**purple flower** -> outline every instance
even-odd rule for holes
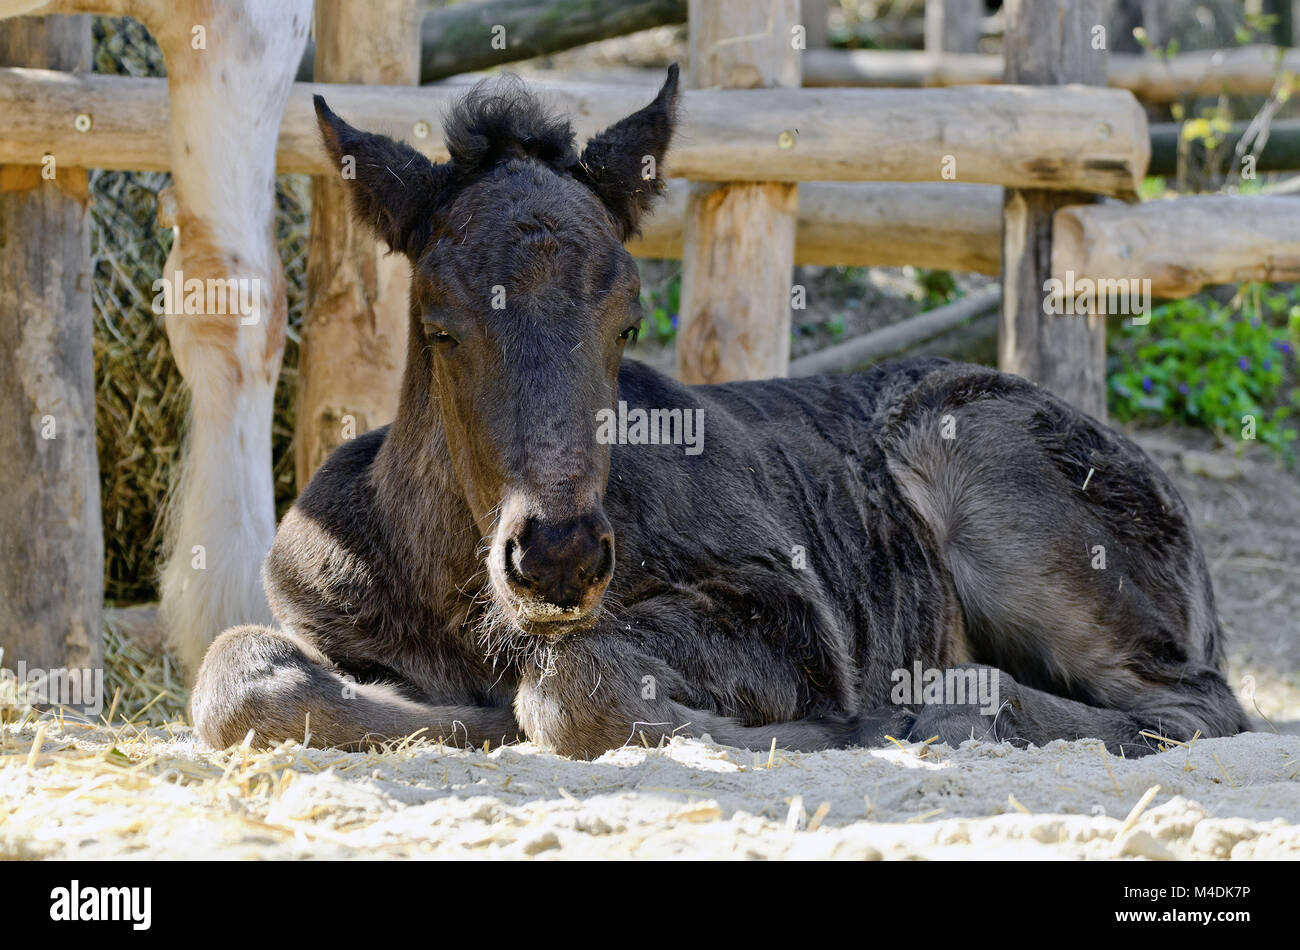
[[[1262,368],[1266,371],[1270,371],[1272,368],[1272,361],[1267,359],[1262,361]]]
[[[1244,372],[1248,372],[1250,369],[1250,361],[1245,356],[1239,359],[1237,366]]]
[[[675,329],[679,328],[678,327],[678,322],[679,316],[677,313],[673,313],[670,318],[671,322],[671,326]]]
[[[1142,381],[1142,387],[1145,393],[1149,393],[1152,391],[1153,385],[1152,379],[1149,377],[1144,377]]]
[[[1285,354],[1289,354],[1292,350],[1291,346],[1288,342],[1280,340],[1274,340],[1273,345],[1280,351]]]
[[[1186,395],[1189,393],[1189,387],[1185,382],[1179,385],[1178,389],[1181,394]]]

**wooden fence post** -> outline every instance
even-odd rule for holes
[[[676,358],[679,377],[686,383],[703,383],[782,376],[787,372],[790,348],[791,287],[797,207],[797,184],[780,182],[748,182],[713,185],[693,183],[685,222],[681,308]],[[746,0],[691,0],[689,7],[690,78],[693,88],[800,87],[800,54],[792,42],[792,28],[799,24],[799,0],[775,0],[757,4]],[[798,149],[797,129],[780,130],[776,147]]]
[[[800,0],[800,18],[805,29],[806,49],[824,49],[830,47],[828,5],[830,0]]]
[[[390,422],[395,415],[407,343],[409,264],[401,254],[392,254],[350,215],[338,168],[330,175],[313,177],[307,280],[307,302],[300,358],[295,439],[295,474],[300,491],[330,452],[347,439]],[[414,0],[317,0],[315,17],[316,43],[314,74],[317,82],[418,85],[420,62],[420,5]],[[402,129],[397,134],[415,142],[419,129]],[[345,115],[349,121],[365,126],[367,116]]]
[[[1062,206],[1095,202],[1094,196],[1084,193],[1007,188],[1003,206],[1003,303],[999,339],[999,367],[1037,382],[1076,407],[1102,420],[1106,418],[1105,317],[1095,312],[1079,315],[1049,315],[1044,313],[1045,282],[1051,278],[1052,214]],[[1105,34],[1104,0],[1007,0],[1004,9],[1007,20],[1004,33],[1005,83],[1049,85],[1071,83],[1106,84],[1106,50],[1094,44],[1109,41]]]
[[[980,35],[980,24],[984,6],[983,0],[925,0],[925,48],[927,52],[978,53]]]
[[[102,663],[103,542],[94,415],[93,330],[87,176],[85,168],[63,167],[55,153],[41,166],[0,166],[0,399],[0,588],[0,642],[7,668],[23,662],[30,668],[99,668]],[[88,16],[21,17],[0,22],[0,65],[90,71],[91,37]]]

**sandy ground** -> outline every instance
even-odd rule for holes
[[[1097,742],[1055,743],[1036,750],[966,743],[961,749],[916,745],[810,754],[745,752],[681,738],[658,749],[624,748],[590,763],[569,761],[527,745],[467,753],[421,742],[367,755],[305,749],[293,743],[269,752],[201,750],[187,727],[94,729],[48,722],[0,727],[0,857],[142,858],[454,857],[463,858],[962,858],[1300,858],[1300,494],[1300,483],[1259,451],[1234,460],[1185,432],[1143,433],[1141,442],[1178,482],[1204,539],[1229,635],[1230,676],[1257,720],[1257,731],[1228,739],[1203,740],[1131,762],[1107,755]]]
[[[1255,444],[1239,458],[1213,446],[1213,436],[1192,430],[1169,429],[1131,433],[1173,480],[1189,508],[1213,575],[1217,606],[1225,628],[1230,681],[1262,729],[1300,734],[1300,477],[1283,469],[1266,450]]]
[[[172,738],[157,729],[132,741],[103,731],[45,739],[47,752],[28,768],[24,750],[0,769],[0,858],[269,858],[424,857],[451,858],[961,858],[1300,858],[1300,737],[1248,734],[1128,761],[1104,755],[1097,742],[1055,743],[1039,750],[967,743],[959,750],[923,746],[760,756],[699,741],[677,739],[662,749],[624,748],[590,763],[573,762],[524,746],[472,753],[419,745],[381,755],[346,754],[289,747],[270,753],[212,753],[197,749],[189,732]]]

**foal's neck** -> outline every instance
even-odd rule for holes
[[[418,318],[412,315],[407,363],[396,417],[374,461],[371,474],[378,509],[401,566],[429,598],[454,600],[458,588],[471,594],[486,579],[473,580],[483,569],[483,558],[479,556],[480,534],[453,470],[443,422],[434,389],[435,385]]]

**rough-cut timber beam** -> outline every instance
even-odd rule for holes
[[[996,186],[955,183],[918,183],[914,184],[815,182],[800,185],[795,245],[795,263],[801,265],[836,266],[910,266],[991,274],[999,274],[1002,189]],[[636,256],[681,259],[688,183],[674,178],[652,215],[643,222],[642,235],[627,245]]]
[[[790,364],[789,375],[797,377],[852,371],[888,356],[904,352],[970,321],[977,316],[997,308],[1001,300],[1001,288],[995,285],[978,291],[951,303],[928,311],[794,360]]]
[[[1147,166],[1150,148],[1145,115],[1136,100],[1125,91],[1065,86],[1050,89],[1006,86],[938,90],[786,89],[687,91],[683,96],[681,125],[669,162],[673,175],[699,181],[940,181],[947,156],[952,156],[958,181],[1133,196]],[[69,74],[43,70],[0,69],[0,163],[39,164],[44,153],[55,153],[61,166],[159,170],[167,168],[167,104],[165,80]],[[280,172],[328,172],[310,102],[313,92],[325,94],[338,114],[366,128],[384,130],[404,138],[435,159],[445,158],[439,119],[461,90],[454,88],[296,84],[280,132],[278,163]],[[572,117],[581,138],[590,135],[646,104],[654,90],[581,84],[540,84],[546,98]],[[89,131],[78,131],[74,120],[82,113],[91,118]]]
[[[1253,281],[1300,281],[1300,198],[1283,197],[1189,196],[1132,206],[1109,204],[1064,207],[1054,214],[1051,266],[1054,277],[1065,282],[1071,272],[1076,288],[1081,280],[1150,279],[1152,297],[1177,298],[1194,294],[1207,285]]]
[[[785,376],[789,361],[791,333],[791,294],[799,185],[787,181],[691,182],[685,211],[679,327],[675,352],[678,379],[692,385]],[[745,0],[689,0],[690,88],[778,91],[800,88],[799,52],[789,40],[800,21],[800,0],[774,0],[758,5]],[[792,133],[787,132],[788,145],[798,147]]]
[[[1270,123],[1266,143],[1255,164],[1255,171],[1262,172],[1300,169],[1300,119],[1275,119]],[[1180,139],[1183,127],[1181,123],[1160,123],[1151,126],[1151,159],[1147,174],[1156,175],[1173,174],[1177,169]],[[1225,150],[1229,155],[1231,166],[1231,153],[1248,128],[1249,123],[1239,122],[1232,125],[1222,136]]]
[[[0,559],[0,648],[5,666],[15,670],[20,663],[33,670],[90,669],[102,665],[103,532],[96,447],[90,221],[85,170],[55,165],[0,168],[0,350]],[[0,63],[24,62],[57,69],[88,69],[92,60],[90,22],[84,17],[49,19],[19,17],[0,22]],[[93,698],[85,695],[76,705],[89,705]],[[59,700],[36,691],[35,699]]]
[[[687,20],[687,0],[472,0],[427,11],[422,20],[420,82],[431,82],[454,75],[486,69],[664,25],[683,23]],[[299,81],[313,80],[314,46],[309,45],[298,72]]]
[[[1163,61],[1147,55],[1114,54],[1110,57],[1107,82],[1110,87],[1125,89],[1148,102],[1167,102],[1184,95],[1213,96],[1225,91],[1234,94],[1268,94],[1280,72],[1300,72],[1300,50],[1261,46],[1249,46],[1226,50],[1184,53]],[[1001,83],[1002,59],[997,54],[938,54],[921,51],[809,49],[803,55],[803,81],[805,86],[941,87]]]
[[[345,440],[347,417],[359,433],[391,423],[396,414],[407,347],[410,268],[404,255],[391,253],[353,214],[340,174],[312,178],[310,240],[307,258],[307,298],[301,337],[293,446],[297,484],[302,490],[325,458]],[[348,0],[315,0],[316,66],[321,76],[333,82],[417,85],[419,66],[418,28],[421,4],[414,0],[368,0],[365,5]]]
[[[1002,323],[999,338],[999,368],[1037,382],[1078,409],[1104,421],[1106,412],[1105,322],[1091,311],[1048,314],[1043,305],[1044,286],[1050,279],[1053,213],[1062,206],[1088,203],[1097,200],[1084,189],[1073,193],[1016,187],[1004,190],[1002,242]],[[1040,83],[1048,91],[1070,88],[1063,84],[1084,82],[1100,85],[1105,80],[1107,51],[1094,49],[1090,41],[1092,25],[1106,21],[1104,0],[1006,0],[1002,8],[1007,21],[1003,37],[1004,79],[1012,83]]]

